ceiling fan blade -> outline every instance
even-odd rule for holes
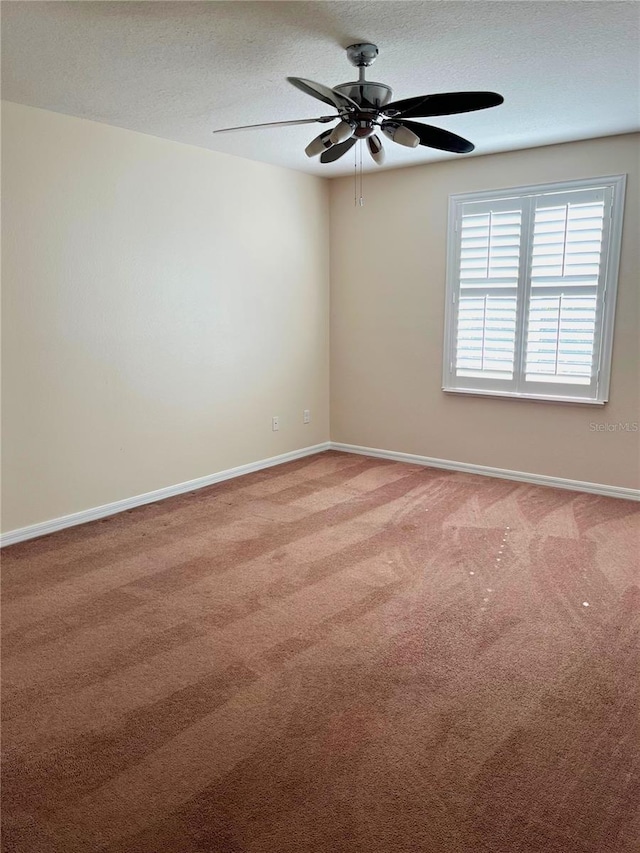
[[[405,127],[410,130],[418,136],[421,145],[455,153],[468,153],[474,150],[474,145],[469,141],[455,134],[440,128],[411,121],[407,121],[403,118],[394,120],[392,123]]]
[[[218,129],[213,131],[213,133],[223,133],[242,130],[257,129],[262,128],[301,125],[320,122],[324,123],[337,120],[337,116],[324,116],[316,118],[288,121],[274,122]]]
[[[426,117],[455,114],[484,109],[497,106],[503,103],[504,99],[499,93],[480,91],[478,92],[465,92],[445,93],[420,96],[392,102],[384,107],[384,112],[393,114],[400,118]]]
[[[287,77],[288,81],[297,88],[307,94],[318,99],[342,112],[346,109],[351,110],[358,110],[359,108],[355,101],[348,97],[322,84],[307,79],[294,77]]]
[[[344,142],[334,145],[321,155],[320,160],[323,163],[327,163],[334,162],[345,154],[356,144],[357,139],[353,137]]]

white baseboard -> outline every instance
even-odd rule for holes
[[[228,469],[217,473],[82,511],[10,531],[0,535],[0,546],[4,547],[108,516],[150,503],[198,489],[220,482],[328,450],[333,450],[420,465],[539,485],[597,494],[612,497],[640,501],[640,489],[636,489],[600,484],[452,461],[406,453],[328,441],[320,444]]]
[[[0,546],[6,546],[119,513],[136,507],[195,490],[220,482],[308,456],[330,449],[330,441],[229,469],[213,474],[132,497],[124,499],[4,533],[0,537]]]
[[[423,456],[335,442],[330,442],[330,449],[349,453],[375,457],[425,466],[462,472],[538,485],[591,493],[612,497],[640,501],[640,489],[636,489],[572,480],[564,478],[522,472]]]

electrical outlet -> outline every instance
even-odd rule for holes
[[[274,432],[279,430],[279,418],[278,416],[274,416],[273,418],[272,416],[272,431],[275,431]]]
[[[305,424],[309,424],[311,420],[310,410],[306,408],[303,412],[303,423]]]

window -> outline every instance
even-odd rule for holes
[[[451,196],[450,206],[443,387],[444,391],[590,403],[605,403],[608,393],[625,181],[625,175],[557,184]]]

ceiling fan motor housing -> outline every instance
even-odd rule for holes
[[[379,110],[391,101],[392,93],[392,89],[388,86],[381,83],[366,81],[354,81],[341,84],[333,87],[335,90],[348,97],[364,109],[375,110]]]

